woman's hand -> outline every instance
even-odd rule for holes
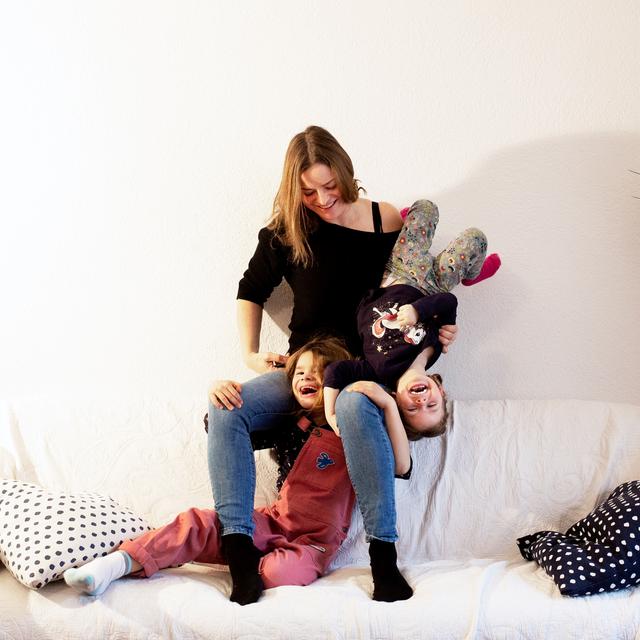
[[[255,352],[253,353],[249,353],[245,358],[245,364],[250,368],[258,373],[265,373],[283,367],[286,363],[288,359],[288,356],[279,354],[274,352]]]
[[[395,401],[392,396],[388,393],[377,383],[370,381],[359,381],[347,387],[347,392],[359,392],[365,395],[377,406],[382,409],[389,407],[392,403],[395,407]]]
[[[443,325],[439,330],[439,340],[442,345],[442,352],[447,353],[450,345],[454,342],[457,336],[458,329],[457,325]]]
[[[234,410],[233,409],[242,407],[242,400],[241,396],[242,386],[240,383],[230,380],[217,380],[212,385],[209,391],[209,398],[213,406],[218,409]]]

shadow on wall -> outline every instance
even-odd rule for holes
[[[407,192],[412,194],[402,206],[421,196],[434,200],[440,208],[440,221],[431,253],[438,253],[461,230],[472,225],[482,228],[489,238],[489,252],[498,251],[503,258],[503,267],[494,279],[470,288],[458,286],[460,334],[453,350],[435,366],[445,377],[450,394],[461,399],[576,397],[640,403],[640,389],[636,388],[640,347],[636,317],[640,317],[640,287],[636,284],[640,266],[640,177],[633,171],[640,171],[640,132],[566,136],[527,143],[500,151],[475,168],[453,188],[430,194],[411,184]],[[285,344],[292,300],[288,285],[279,286],[265,309],[272,320],[265,323],[264,345]]]

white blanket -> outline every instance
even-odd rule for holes
[[[230,579],[220,568],[191,565],[165,571],[149,580],[127,579],[117,582],[100,598],[80,597],[58,582],[37,592],[22,587],[4,569],[0,569],[0,638],[284,638],[635,638],[640,628],[640,597],[638,589],[573,600],[560,596],[553,582],[537,565],[521,560],[514,539],[540,529],[563,530],[588,512],[620,482],[640,478],[640,408],[628,405],[571,401],[485,401],[453,404],[453,427],[446,437],[413,443],[414,471],[410,481],[396,481],[400,539],[398,548],[401,565],[416,593],[409,601],[390,604],[373,602],[361,520],[356,511],[348,538],[332,565],[335,571],[309,587],[283,587],[268,591],[257,604],[242,608],[229,602]],[[94,400],[31,399],[3,403],[0,415],[0,469],[2,476],[38,483],[52,490],[107,492],[157,526],[189,506],[211,507],[202,416],[206,408],[199,402],[158,403],[150,400],[112,403]],[[273,465],[266,454],[260,454],[261,482],[256,498],[262,503],[272,497]]]

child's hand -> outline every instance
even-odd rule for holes
[[[324,407],[325,419],[337,436],[340,436],[340,432],[337,423],[335,407],[337,397],[339,393],[339,390],[331,387],[324,387],[323,392],[324,400]]]
[[[396,405],[393,397],[388,393],[377,383],[370,381],[359,381],[347,387],[347,391],[352,392],[359,392],[365,395],[375,404],[380,408],[384,409],[392,404]]]
[[[458,328],[457,325],[442,325],[439,330],[439,340],[442,345],[442,352],[447,353],[450,345],[456,340]]]
[[[416,310],[413,306],[409,304],[404,305],[400,306],[397,316],[397,320],[403,328],[409,328],[414,326],[418,321],[418,314]]]
[[[230,380],[216,380],[212,385],[209,391],[209,398],[213,406],[218,409],[222,409],[233,410],[233,408],[239,408],[243,405],[241,396],[242,386],[240,383]]]
[[[334,415],[326,416],[325,417],[329,425],[338,437],[340,437],[340,431],[337,424],[337,419],[335,413]]]

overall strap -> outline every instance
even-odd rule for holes
[[[381,215],[380,213],[379,202],[372,202],[372,214],[374,230],[375,233],[379,234],[383,232]]]

